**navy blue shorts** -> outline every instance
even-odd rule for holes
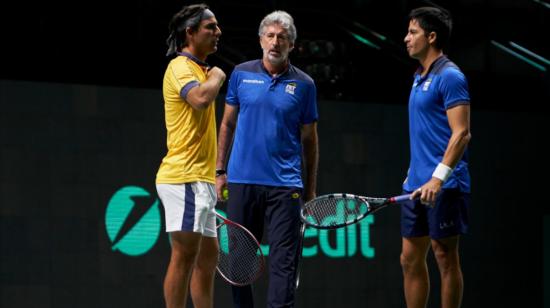
[[[404,202],[401,206],[401,235],[406,238],[428,236],[433,239],[437,239],[449,237],[467,233],[468,229],[468,212],[470,201],[470,194],[459,191],[455,189],[443,189],[437,198],[435,207],[431,208],[420,203],[419,199]],[[411,193],[406,191],[403,193]]]

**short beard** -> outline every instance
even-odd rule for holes
[[[273,57],[269,55],[267,55],[267,58],[268,62],[274,65],[280,65],[285,63],[287,58],[288,57]]]

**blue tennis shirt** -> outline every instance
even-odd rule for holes
[[[233,145],[228,166],[228,181],[232,183],[255,184],[272,186],[303,187],[301,176],[301,164],[302,150],[300,129],[303,124],[309,124],[315,122],[318,118],[315,84],[309,76],[297,68],[289,64],[288,70],[274,78],[268,73],[260,60],[254,60],[236,66],[230,77],[226,99],[227,104],[239,107],[238,122]]]
[[[409,125],[411,158],[407,177],[402,188],[407,191],[412,191],[423,185],[432,178],[432,174],[437,165],[441,162],[452,133],[445,110],[460,104],[469,104],[470,100],[466,78],[457,66],[446,57],[441,55],[431,66],[428,73],[422,78],[420,69],[415,73],[414,80],[410,95],[408,108],[409,112]],[[457,188],[463,192],[470,192],[470,177],[468,169],[468,151],[466,151],[449,178],[444,184],[442,188]]]

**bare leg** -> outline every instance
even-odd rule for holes
[[[401,264],[404,277],[404,289],[406,302],[408,308],[425,308],[428,300],[430,285],[426,259],[430,244],[430,239],[427,237],[402,238],[402,243]]]
[[[186,232],[171,232],[172,248],[171,258],[165,278],[164,283],[164,294],[167,308],[176,308],[186,307],[187,295],[187,291],[192,270],[197,256],[202,235],[198,233]]]
[[[460,265],[458,249],[459,236],[453,236],[455,237],[443,238],[445,239],[432,240],[432,248],[439,268],[441,279],[442,288],[441,290],[442,308],[457,308],[461,305],[463,290],[463,277]]]
[[[192,275],[190,289],[193,302],[195,308],[213,308],[213,296],[215,271],[218,260],[218,242],[216,238],[208,237],[203,237],[202,240],[200,249]]]

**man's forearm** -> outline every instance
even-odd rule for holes
[[[304,143],[304,156],[306,171],[305,193],[305,197],[306,201],[314,197],[316,192],[316,184],[318,164],[319,158],[318,143],[316,138],[312,138],[311,140],[306,140]]]
[[[220,132],[218,138],[218,149],[216,165],[216,169],[224,169],[226,165],[226,160],[229,146],[233,137],[234,131],[234,127],[232,127],[226,123],[222,122],[220,126]]]

